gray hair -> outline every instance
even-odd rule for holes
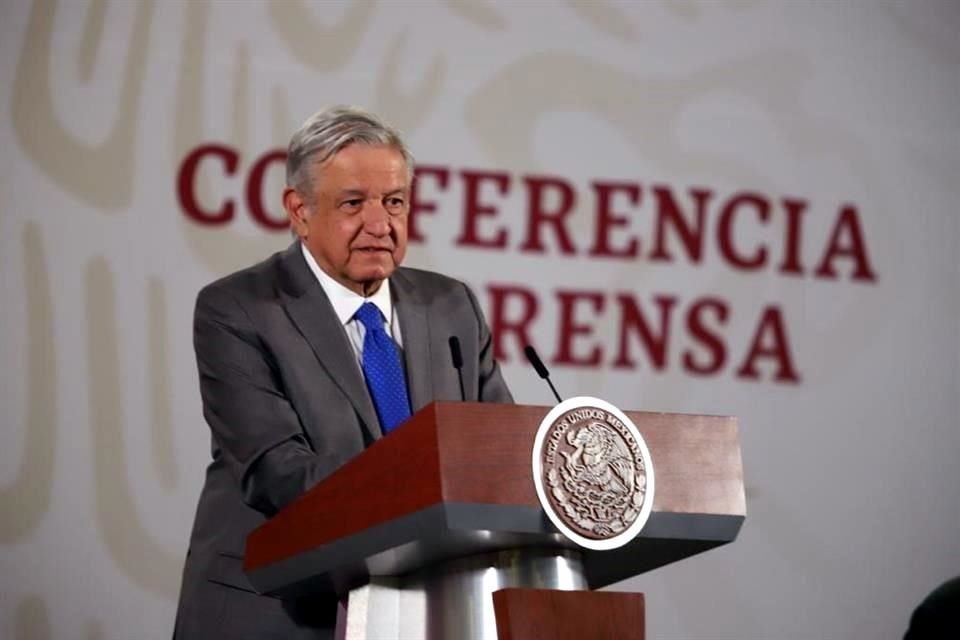
[[[293,135],[288,146],[286,165],[286,185],[295,189],[308,198],[312,196],[312,184],[311,167],[315,164],[322,164],[342,149],[352,144],[393,147],[401,153],[406,163],[408,179],[412,177],[414,159],[398,132],[384,123],[375,116],[359,108],[340,105],[319,111],[308,118]]]

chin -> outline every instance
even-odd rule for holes
[[[357,270],[351,275],[351,279],[357,282],[374,282],[381,281],[389,277],[394,272],[394,268],[392,265],[389,267],[378,267],[362,269]]]
[[[383,279],[387,277],[396,269],[396,263],[392,255],[384,254],[368,257],[354,264],[356,274]]]

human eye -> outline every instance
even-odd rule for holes
[[[385,207],[391,214],[399,214],[406,210],[406,199],[400,196],[388,196],[385,200]]]
[[[354,212],[358,211],[362,208],[363,202],[363,198],[348,198],[341,201],[340,206],[341,209],[350,212]]]

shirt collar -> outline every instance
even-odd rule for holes
[[[307,264],[317,279],[331,303],[340,322],[345,325],[349,322],[362,304],[366,302],[372,302],[378,307],[388,323],[392,321],[392,303],[389,284],[389,279],[385,279],[377,291],[372,296],[365,298],[341,284],[328,274],[321,268],[305,245],[301,241],[300,246]]]

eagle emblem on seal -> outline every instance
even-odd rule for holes
[[[643,525],[648,515],[652,501],[652,467],[647,448],[635,426],[622,412],[607,403],[594,398],[576,398],[560,404],[558,408],[572,403],[560,412],[555,408],[541,426],[542,434],[538,432],[534,462],[538,491],[544,509],[561,531],[577,542],[591,541],[595,548],[613,548],[632,539]]]

